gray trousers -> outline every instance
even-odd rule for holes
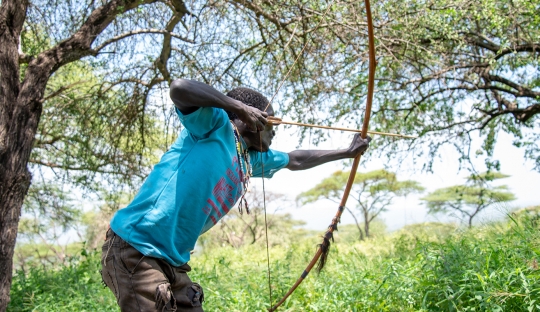
[[[202,304],[204,297],[203,291],[200,285],[192,282],[186,273],[192,270],[188,264],[178,267],[173,267],[163,260],[145,256],[122,239],[109,229],[106,236],[106,240],[103,245],[101,261],[102,269],[101,273],[103,281],[109,289],[113,292],[122,311],[130,312],[137,311],[143,312],[150,311],[185,311],[196,312],[203,311]]]

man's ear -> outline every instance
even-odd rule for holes
[[[232,121],[235,125],[240,133],[240,134],[244,135],[248,134],[257,133],[256,129],[255,131],[250,129],[249,128],[244,122],[239,119],[236,119]]]
[[[243,131],[241,130],[247,126],[238,118],[235,119],[230,121],[236,126],[236,127],[239,131]]]

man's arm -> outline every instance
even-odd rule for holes
[[[200,82],[184,79],[177,79],[172,82],[170,88],[170,97],[177,108],[185,115],[192,113],[200,107],[214,107],[223,109],[234,113],[252,130],[263,130],[266,124],[267,113],[261,111],[256,108],[247,105],[237,100],[231,98],[223,94],[214,88],[206,84]]]
[[[289,164],[285,167],[291,170],[302,170],[307,169],[329,162],[342,159],[353,158],[362,153],[368,148],[371,138],[367,137],[365,140],[361,138],[359,134],[356,134],[351,144],[347,149],[335,150],[298,150],[288,153],[289,157]]]

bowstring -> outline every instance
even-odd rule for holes
[[[268,226],[267,217],[267,213],[265,196],[264,167],[264,161],[261,161],[262,175],[261,173],[263,192],[263,206],[265,226],[266,249],[267,255],[267,261],[268,283],[269,291],[270,307],[272,304],[272,298],[271,275],[270,265],[269,246]],[[260,145],[260,150],[262,154],[262,131],[259,131]]]
[[[267,219],[266,198],[264,176],[264,162],[261,162],[262,172],[263,201],[264,220],[265,226],[266,254],[267,252],[267,268],[269,296],[269,301],[271,307],[273,300],[272,298],[271,275],[270,263],[269,246],[268,224]],[[296,24],[291,35],[284,48],[285,51],[289,45],[292,41],[298,27],[298,24]],[[260,149],[262,153],[262,132],[259,132],[260,145]],[[277,91],[273,96],[271,100],[265,108],[264,111],[266,111],[270,104],[273,100],[277,93]],[[281,54],[278,59],[276,63],[278,64],[282,62],[283,55]]]
[[[269,247],[268,224],[267,219],[266,198],[264,176],[264,163],[265,162],[261,161],[262,174],[261,176],[262,180],[263,192],[263,206],[265,225],[266,250],[267,254],[267,263],[268,281],[269,293],[270,305],[272,305],[272,296],[271,277],[270,264]],[[263,111],[266,112],[268,108],[273,102],[278,93],[283,85],[285,81],[289,76],[300,57],[302,56],[309,42],[307,40],[302,49],[296,58],[286,74],[280,82],[277,89],[271,98],[267,105]],[[321,18],[314,28],[315,31],[319,27],[322,22],[331,8],[335,0],[332,0],[321,17]],[[289,40],[285,46],[284,51],[292,41],[292,40],[296,31],[297,24],[294,29]],[[259,134],[260,142],[260,150],[262,154],[262,133],[260,130]],[[278,62],[281,62],[281,56]]]

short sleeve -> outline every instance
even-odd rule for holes
[[[255,177],[259,177],[270,178],[278,171],[283,168],[287,166],[289,162],[289,155],[286,153],[274,150],[270,150],[263,153],[251,150],[250,151],[250,160],[252,167],[252,175]],[[262,171],[264,166],[264,172]]]
[[[223,109],[210,107],[201,107],[193,112],[189,114],[185,115],[176,107],[176,112],[181,122],[186,129],[192,134],[196,137],[200,139],[207,137],[210,132],[215,129],[222,126],[229,121],[228,117],[226,113]]]

